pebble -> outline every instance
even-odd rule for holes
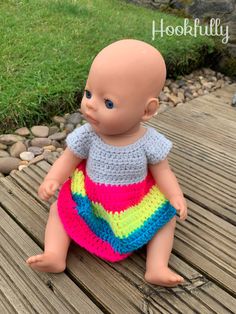
[[[28,152],[31,152],[35,155],[33,156],[37,156],[43,153],[43,151],[44,151],[42,147],[32,146],[28,148]]]
[[[67,123],[71,124],[76,125],[82,121],[82,115],[80,113],[76,112],[77,113],[70,114],[67,119]]]
[[[86,123],[79,111],[71,114],[67,112],[63,117],[55,116],[51,119],[54,123],[52,126],[38,125],[33,126],[30,130],[26,127],[19,128],[12,134],[5,134],[0,136],[0,177],[7,175],[12,171],[21,170],[30,165],[54,156],[57,158],[63,153],[66,146],[65,140],[66,136],[76,128]],[[187,101],[206,94],[231,83],[231,79],[222,74],[206,68],[202,68],[184,76],[180,76],[177,80],[167,79],[164,87],[158,98],[160,105],[158,113],[164,112],[174,106],[181,106]],[[232,106],[236,106],[236,93],[232,100]]]
[[[58,116],[54,116],[52,119],[54,122],[60,124],[61,123],[65,123],[66,121],[67,120],[63,117]]]
[[[51,145],[51,140],[48,138],[35,138],[31,140],[31,144],[32,146],[43,147],[49,145]]]
[[[25,137],[23,137],[18,135],[12,134],[5,134],[0,136],[0,143],[7,145],[11,145],[19,141],[21,141],[25,140]]]
[[[68,123],[65,125],[65,130],[67,134],[73,131],[75,127],[74,124]]]
[[[9,150],[10,154],[12,157],[16,157],[19,158],[20,154],[25,151],[27,150],[25,149],[27,149],[25,144],[22,142],[20,141],[16,143],[11,146]]]
[[[59,132],[59,130],[58,126],[52,126],[50,127],[49,128],[49,132],[48,136],[52,135],[53,134]]]
[[[30,133],[30,132],[28,128],[27,127],[23,127],[18,129],[14,132],[17,134],[21,136],[25,137],[31,134]]]
[[[22,171],[22,169],[27,168],[27,165],[19,165],[18,168],[19,171]]]
[[[49,136],[48,138],[51,140],[62,140],[66,138],[67,134],[64,130],[63,132],[58,132]]]
[[[56,147],[52,145],[47,145],[49,146],[44,146],[43,149],[46,150],[51,151],[55,151],[56,149]]]
[[[235,107],[236,107],[236,92],[233,96],[232,101],[232,106]]]
[[[4,150],[0,150],[0,158],[5,157],[6,157],[10,156],[8,152]]]
[[[29,161],[23,160],[21,160],[20,163],[20,165],[28,165],[29,163]]]
[[[33,126],[31,129],[31,131],[34,136],[43,138],[48,137],[49,131],[49,127],[45,126],[36,125],[38,126]]]
[[[0,173],[7,174],[8,174],[13,170],[18,168],[20,161],[20,159],[12,157],[4,157],[0,158]]]
[[[23,151],[20,155],[21,160],[25,161],[29,161],[33,159],[34,158],[34,154],[32,152],[26,151],[24,153]]]
[[[2,150],[6,150],[7,149],[7,145],[0,143],[0,149]]]

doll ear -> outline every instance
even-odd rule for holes
[[[142,117],[142,121],[147,121],[151,118],[156,114],[159,107],[159,102],[157,98],[150,98],[146,104],[145,107],[144,115]]]

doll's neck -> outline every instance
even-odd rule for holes
[[[145,134],[147,130],[148,129],[141,125],[138,125],[138,126],[130,130],[125,133],[118,135],[110,135],[112,136],[100,134],[99,135],[106,144],[117,146],[122,146],[131,144],[135,142]]]

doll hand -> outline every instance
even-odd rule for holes
[[[187,217],[187,206],[186,201],[182,195],[177,195],[172,197],[171,197],[169,201],[170,201],[171,205],[176,208],[177,211],[179,211],[180,219],[181,220],[185,220]]]
[[[43,181],[43,182],[40,186],[38,191],[38,195],[39,195],[41,199],[46,200],[47,200],[52,196],[53,196],[56,191],[60,185],[58,181],[54,179],[47,179]]]

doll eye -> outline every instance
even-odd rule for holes
[[[90,99],[92,96],[91,92],[89,90],[85,90],[85,94],[86,98]]]
[[[113,109],[114,105],[112,101],[108,99],[105,99],[105,104],[108,109]]]

